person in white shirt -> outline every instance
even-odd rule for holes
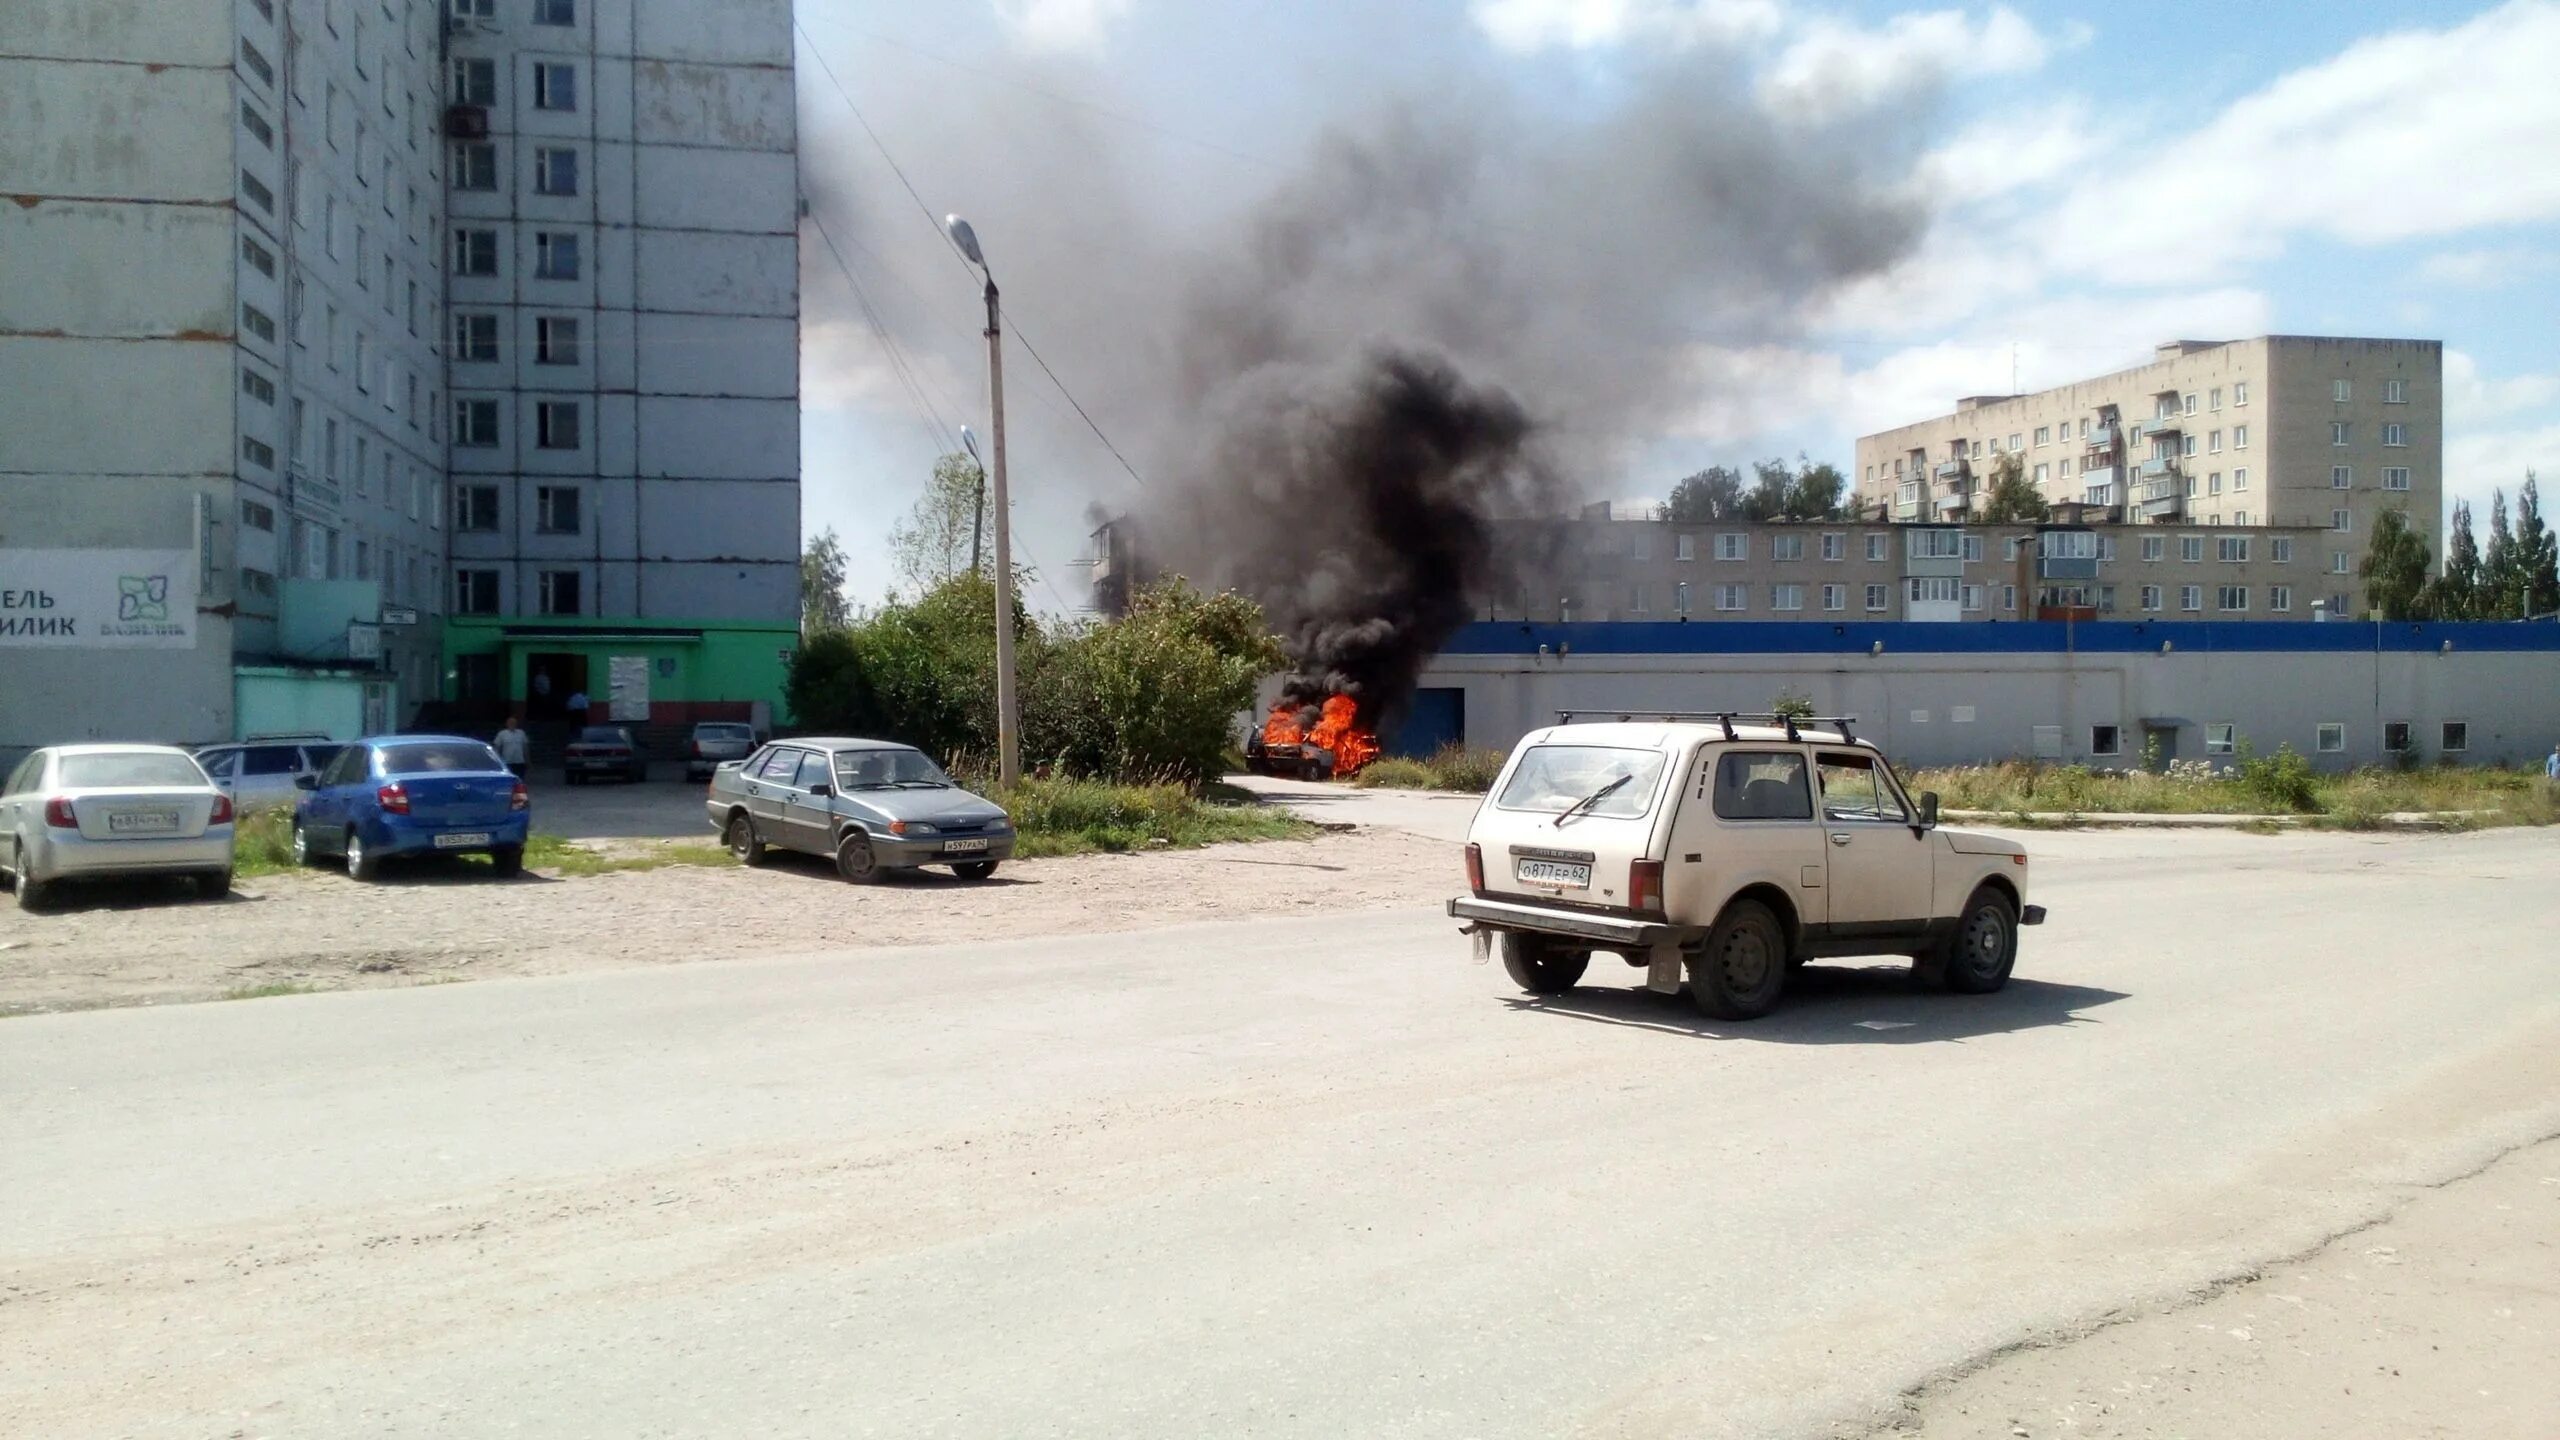
[[[568,715],[575,723],[584,724],[588,722],[589,698],[582,688],[571,694],[567,703]]]
[[[526,731],[521,728],[520,718],[510,714],[505,727],[494,736],[494,747],[499,757],[511,772],[521,777],[524,773],[528,758],[529,738]]]

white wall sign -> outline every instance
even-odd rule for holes
[[[609,691],[610,719],[619,722],[646,722],[650,717],[650,701],[649,658],[645,656],[617,656],[609,657]]]
[[[100,649],[117,648],[191,649],[195,645],[198,559],[190,550],[0,549],[0,647]]]

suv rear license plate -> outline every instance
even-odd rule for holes
[[[985,838],[948,839],[943,844],[944,853],[984,852],[989,848],[990,841]]]
[[[1538,859],[1522,859],[1517,861],[1516,876],[1523,883],[1554,887],[1585,889],[1589,888],[1591,868],[1588,864],[1570,863]]]
[[[487,832],[439,833],[434,839],[434,847],[442,849],[468,848],[489,845],[491,834]]]
[[[131,810],[112,812],[107,817],[110,834],[151,834],[172,832],[178,829],[180,819],[176,810]]]

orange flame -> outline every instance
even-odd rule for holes
[[[1358,702],[1348,695],[1333,695],[1324,702],[1318,723],[1310,730],[1299,725],[1300,708],[1285,699],[1273,707],[1262,730],[1266,746],[1312,744],[1327,750],[1334,758],[1333,774],[1350,777],[1378,757],[1381,749],[1374,733],[1358,727]]]

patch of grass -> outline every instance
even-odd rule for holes
[[[1419,761],[1402,757],[1385,757],[1364,768],[1352,782],[1363,788],[1410,788],[1481,794],[1490,789],[1507,757],[1504,751],[1472,748],[1452,744]]]
[[[2323,829],[2374,829],[2396,814],[2460,812],[2462,826],[2549,825],[2560,821],[2560,796],[2538,773],[2482,767],[2369,768],[2341,774],[2313,772],[2305,758],[2281,746],[2274,756],[2223,763],[2182,760],[2161,774],[2142,770],[2112,771],[2019,762],[1918,771],[1907,778],[1912,791],[1935,790],[1945,809],[2053,814],[2129,813],[2298,816]]]
[[[255,878],[294,870],[290,844],[292,814],[289,808],[278,807],[251,812],[235,822],[234,868],[236,878]]]
[[[528,837],[524,864],[528,869],[552,872],[564,878],[583,878],[616,873],[643,872],[678,866],[697,867],[722,867],[736,863],[722,846],[698,842],[657,842],[633,852],[616,853],[597,850],[552,834],[536,832]],[[490,863],[484,855],[462,857],[469,863]]]
[[[1307,838],[1316,828],[1278,809],[1257,804],[1221,803],[1175,784],[1130,784],[1059,778],[1026,778],[1013,791],[990,793],[1012,815],[1018,834],[1016,857],[1029,858],[1156,848],[1186,848],[1223,842]]]
[[[226,1000],[246,1000],[304,994],[319,993],[324,987],[298,982],[274,982],[266,984],[235,988],[226,992],[222,998]]]

